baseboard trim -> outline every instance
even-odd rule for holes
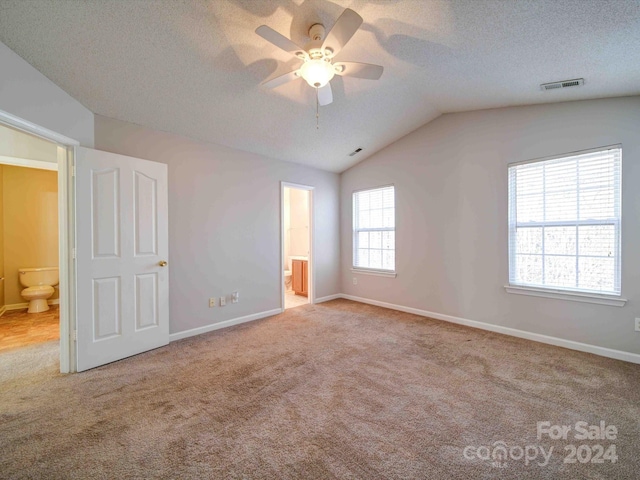
[[[5,305],[5,310],[8,311],[23,309],[28,308],[28,303],[20,303],[16,304],[11,304]]]
[[[428,311],[350,295],[343,294],[336,297],[409,313],[471,327],[543,343],[584,352],[637,364],[640,364],[640,354],[622,351],[564,339],[493,324]]]
[[[264,318],[282,313],[282,308],[278,308],[272,310],[261,312],[216,323],[183,331],[170,334],[169,338],[170,342],[194,336],[224,328]]]
[[[6,306],[2,306],[1,308],[0,306],[0,318],[6,311]]]
[[[345,297],[341,294],[333,294],[335,295],[331,295],[318,298],[315,299],[315,303],[321,303]]]
[[[29,304],[28,302],[25,302],[21,303],[5,305],[5,310],[8,311],[15,310],[24,309],[28,308]],[[59,299],[52,299],[54,300],[49,300],[47,301],[48,305],[58,305],[59,303]]]

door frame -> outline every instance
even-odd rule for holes
[[[284,271],[283,265],[285,256],[284,251],[285,236],[284,227],[284,194],[285,188],[291,188],[308,191],[309,199],[308,210],[309,226],[309,244],[308,267],[308,296],[309,304],[315,304],[315,283],[314,245],[315,241],[314,220],[314,193],[315,187],[312,186],[281,181],[280,204],[280,272],[281,310],[283,313],[285,309],[285,300]]]
[[[75,311],[75,281],[74,248],[75,242],[74,161],[74,148],[81,144],[77,141],[2,110],[0,110],[0,124],[4,125],[47,140],[57,145],[58,183],[58,202],[59,268],[59,283],[60,297],[59,301],[60,321],[60,373],[71,373],[76,371],[75,339],[74,335],[76,322]]]

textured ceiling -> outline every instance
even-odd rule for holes
[[[442,113],[497,107],[640,94],[640,0],[227,0],[82,0],[0,0],[0,40],[93,112],[157,129],[336,172],[344,170]],[[300,79],[268,91],[259,85],[262,81],[296,68],[300,64],[253,32],[262,23],[304,45],[309,25],[322,22],[328,30],[347,6],[363,16],[364,24],[338,56],[338,60],[380,64],[386,68],[380,81],[337,77],[332,80],[334,103],[320,109],[320,129],[315,130],[315,91]],[[539,90],[540,83],[581,77],[585,79],[584,87],[545,92]],[[364,150],[353,158],[347,155],[359,146]]]

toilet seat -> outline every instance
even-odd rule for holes
[[[21,295],[26,299],[34,298],[38,298],[38,297],[42,298],[46,295],[47,297],[53,294],[55,290],[52,286],[43,285],[41,286],[36,286],[28,287],[21,291]]]

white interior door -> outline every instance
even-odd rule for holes
[[[149,350],[169,343],[168,284],[168,223],[167,166],[163,164],[91,149],[76,147],[76,217],[77,371],[82,371]]]

